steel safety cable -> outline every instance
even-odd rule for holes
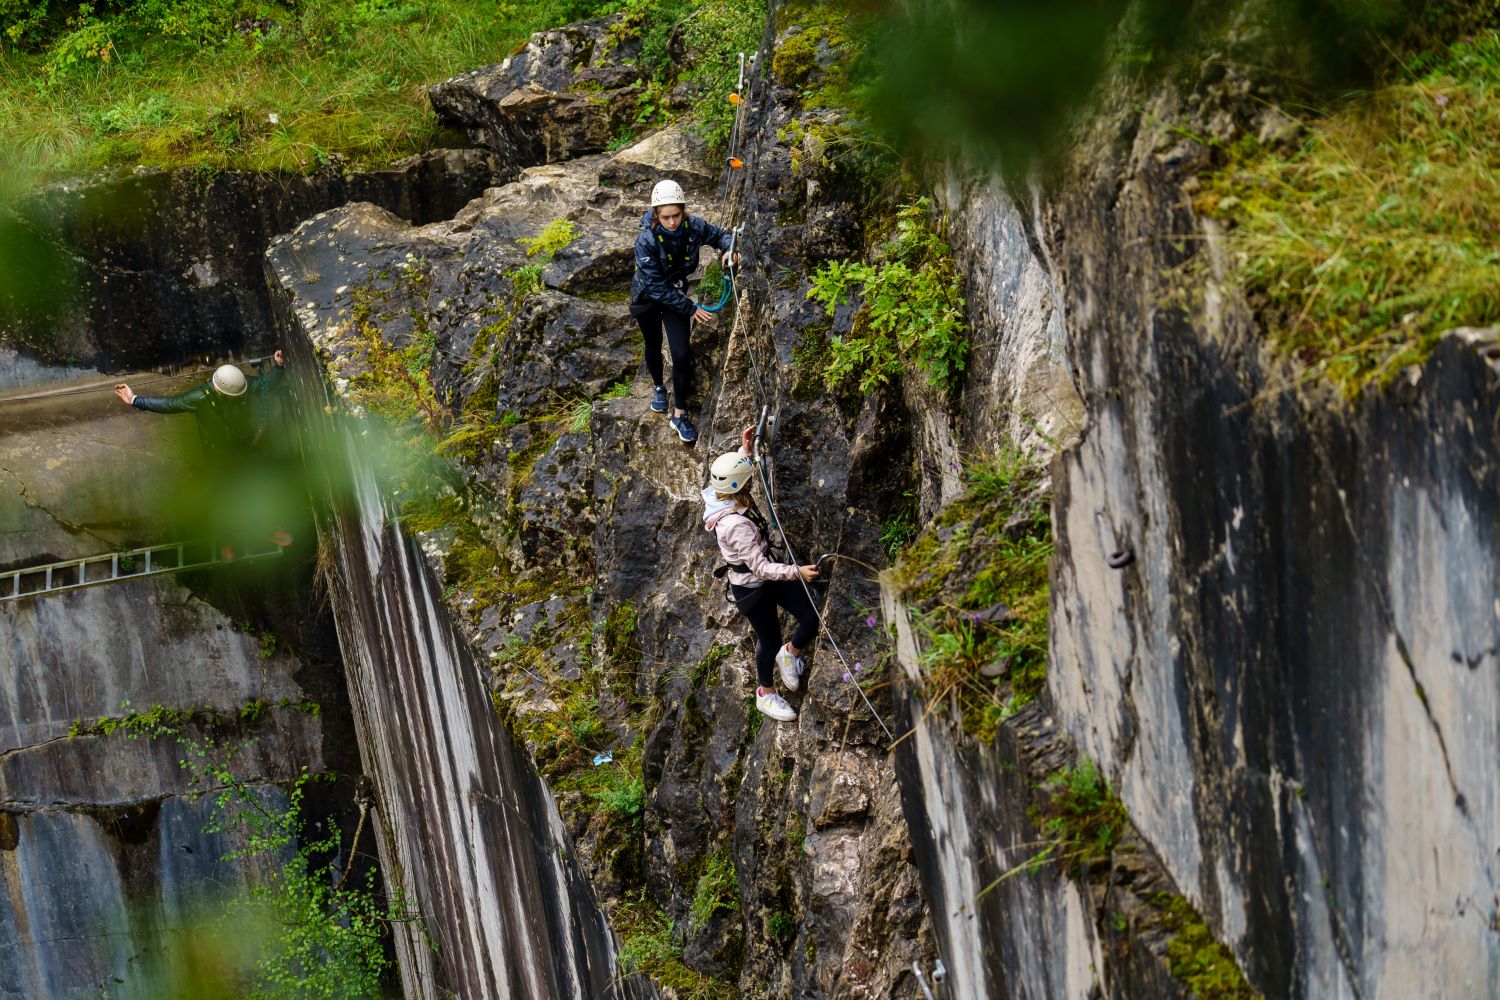
[[[770,514],[770,522],[780,536],[788,560],[799,567],[798,579],[817,617],[822,634],[826,636],[850,682],[889,740],[894,741],[895,737],[867,696],[857,678],[857,672],[852,668],[820,607],[820,603],[805,579],[800,574],[800,562],[787,534],[777,506],[773,487],[765,472],[765,466],[761,459],[761,443],[764,428],[767,422],[767,407],[763,407],[761,417],[756,429],[754,440],[754,454],[752,461],[756,468],[765,493]]]

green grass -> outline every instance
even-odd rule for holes
[[[1129,827],[1127,811],[1094,762],[1085,758],[1077,766],[1057,772],[1043,784],[1050,797],[1038,816],[1043,833],[1053,844],[1050,856],[1070,872],[1082,874],[1090,864],[1107,859]]]
[[[9,153],[12,176],[43,178],[117,164],[137,164],[307,171],[337,155],[358,163],[379,163],[431,146],[436,136],[436,121],[427,102],[426,86],[462,71],[499,60],[534,29],[545,10],[464,0],[377,5],[357,0],[310,0],[294,8],[271,4],[260,8],[277,26],[262,34],[243,34],[222,23],[206,39],[165,37],[132,30],[128,17],[115,33],[109,61],[95,57],[49,73],[67,36],[40,52],[6,51],[0,58],[0,139]]]
[[[671,918],[641,893],[628,898],[611,910],[609,920],[621,939],[620,959],[626,974],[642,973],[683,1000],[730,1000],[740,995],[735,985],[693,971],[684,964],[680,933]]]
[[[1463,325],[1490,325],[1500,320],[1500,100],[1500,33],[1490,29],[1436,56],[1411,63],[1398,82],[1352,100],[1311,125],[1301,148],[1290,154],[1252,146],[1238,148],[1230,165],[1211,180],[1197,207],[1230,222],[1229,245],[1242,282],[1278,348],[1326,376],[1352,396],[1370,382],[1381,383],[1429,353],[1444,330]]]
[[[302,172],[337,159],[370,166],[431,147],[442,140],[426,94],[429,85],[465,71],[502,60],[534,31],[589,17],[624,11],[626,29],[644,36],[643,67],[653,78],[639,124],[644,127],[663,120],[662,97],[677,73],[700,91],[693,108],[701,129],[720,146],[728,137],[735,51],[755,49],[764,19],[764,0],[549,0],[500,4],[475,0],[308,0],[296,4],[234,0],[129,0],[69,22],[53,14],[28,22],[35,0],[14,0],[0,7],[0,32],[13,30],[0,52],[0,139],[8,153],[8,183],[17,186],[112,165],[192,166]],[[666,57],[666,42],[679,22],[702,57],[696,66],[676,66]]]

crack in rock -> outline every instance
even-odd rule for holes
[[[31,492],[25,481],[11,468],[0,465],[0,471],[10,476],[17,484],[19,496],[27,506],[40,511],[61,526],[71,535],[84,534],[96,539],[102,544],[113,550],[114,542],[101,536],[86,526],[69,520],[52,510],[36,498]]]
[[[1443,762],[1446,776],[1456,806],[1470,828],[1471,834],[1477,835],[1467,808],[1467,799],[1458,786],[1447,746],[1440,723],[1434,715],[1422,685],[1417,677],[1416,668],[1405,640],[1397,625],[1391,603],[1376,567],[1362,547],[1355,543],[1359,564],[1365,572],[1378,601],[1378,610],[1395,642],[1397,653],[1405,666],[1417,697],[1436,739]],[[1335,487],[1341,519],[1351,538],[1356,540],[1361,537],[1349,508],[1347,496],[1343,489]],[[1320,453],[1326,468],[1337,468],[1315,437],[1315,446]]]

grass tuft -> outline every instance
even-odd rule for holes
[[[1309,127],[1300,149],[1290,154],[1253,145],[1237,149],[1235,162],[1212,181],[1197,202],[1199,209],[1233,223],[1228,240],[1243,284],[1281,350],[1320,371],[1353,397],[1368,383],[1384,384],[1405,366],[1425,359],[1443,331],[1458,326],[1492,324],[1500,320],[1500,105],[1500,32],[1490,30],[1449,48],[1443,56],[1411,64],[1401,82],[1357,98]]]
[[[952,696],[961,714],[964,731],[984,743],[994,738],[999,725],[1040,694],[1046,683],[1049,596],[1048,567],[1054,546],[1041,469],[1019,451],[1007,450],[965,468],[966,490],[903,550],[892,572],[903,600],[912,606],[911,624],[919,631],[924,694],[930,703]]]

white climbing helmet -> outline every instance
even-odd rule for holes
[[[651,207],[655,208],[665,205],[685,205],[686,201],[685,195],[680,185],[674,181],[669,179],[660,181],[654,186],[651,196]]]
[[[750,481],[753,470],[753,462],[747,457],[737,452],[721,454],[713,463],[710,470],[710,485],[718,494],[734,494],[744,489]]]
[[[235,365],[227,364],[219,367],[212,376],[212,383],[214,388],[218,393],[230,397],[238,397],[246,391],[247,381],[242,371]]]

